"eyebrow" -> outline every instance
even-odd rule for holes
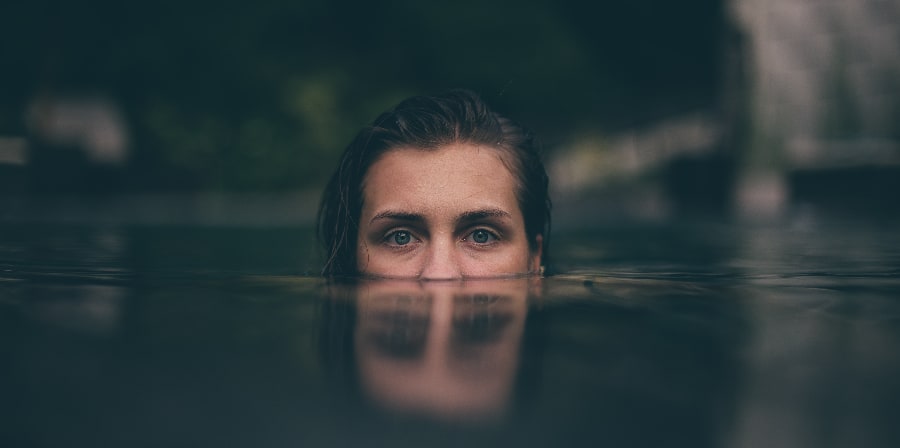
[[[464,212],[456,218],[457,223],[470,222],[477,221],[489,218],[496,218],[507,219],[511,218],[511,214],[504,210],[497,208],[487,208],[483,209],[473,210]],[[387,210],[377,214],[370,220],[370,224],[376,221],[386,219],[416,223],[421,223],[427,221],[424,215],[417,213],[403,211]]]
[[[483,209],[464,212],[457,218],[457,222],[468,222],[477,221],[489,218],[496,218],[507,219],[511,218],[511,214],[501,209],[493,208],[488,209]]]
[[[399,211],[387,210],[377,214],[370,220],[370,224],[376,221],[386,219],[418,223],[424,222],[425,220],[424,216],[416,213]]]

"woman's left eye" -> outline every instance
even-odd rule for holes
[[[469,238],[476,244],[487,244],[496,241],[498,237],[491,232],[484,229],[478,229],[469,234]]]

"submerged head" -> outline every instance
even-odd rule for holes
[[[407,99],[363,129],[348,146],[323,195],[319,211],[318,232],[327,252],[323,274],[330,277],[362,275],[427,279],[449,279],[519,275],[539,272],[547,257],[550,216],[547,175],[531,134],[508,119],[494,112],[474,93],[456,90],[434,97],[420,96]]]

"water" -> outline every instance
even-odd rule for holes
[[[1,446],[457,446],[628,446],[755,447],[900,446],[900,239],[895,221],[827,218],[797,212],[779,223],[762,225],[687,220],[652,223],[606,223],[586,228],[559,226],[554,243],[560,274],[552,278],[441,284],[393,282],[330,285],[311,275],[316,263],[307,228],[235,228],[6,222],[0,226],[0,438]]]

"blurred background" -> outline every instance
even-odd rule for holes
[[[897,213],[892,193],[900,190],[900,0],[700,0],[692,2],[587,2],[567,0],[426,2],[399,0],[387,4],[349,0],[168,1],[137,3],[105,1],[65,2],[5,2],[0,8],[0,216],[7,221],[52,219],[227,224],[300,224],[312,222],[318,194],[344,146],[361,126],[406,96],[460,87],[475,90],[500,111],[533,129],[543,142],[561,223],[586,214],[661,219],[688,213],[766,218],[808,205],[852,213]]]
[[[267,432],[256,442],[278,439],[267,431],[309,408],[311,433],[346,433],[346,421],[320,409],[334,409],[314,341],[322,290],[297,275],[317,275],[321,265],[313,230],[318,197],[343,148],[360,128],[407,96],[466,87],[535,132],[544,145],[554,201],[553,253],[563,287],[528,317],[536,378],[548,371],[544,395],[524,396],[525,410],[546,406],[516,439],[541,444],[532,434],[569,435],[570,426],[590,435],[606,426],[639,414],[637,434],[656,423],[682,422],[712,446],[898,446],[898,280],[900,271],[900,50],[900,0],[713,0],[677,1],[488,0],[424,1],[292,0],[27,1],[0,1],[0,342],[0,438],[68,446],[123,439],[241,434],[236,440]],[[632,388],[606,396],[621,383]]]

